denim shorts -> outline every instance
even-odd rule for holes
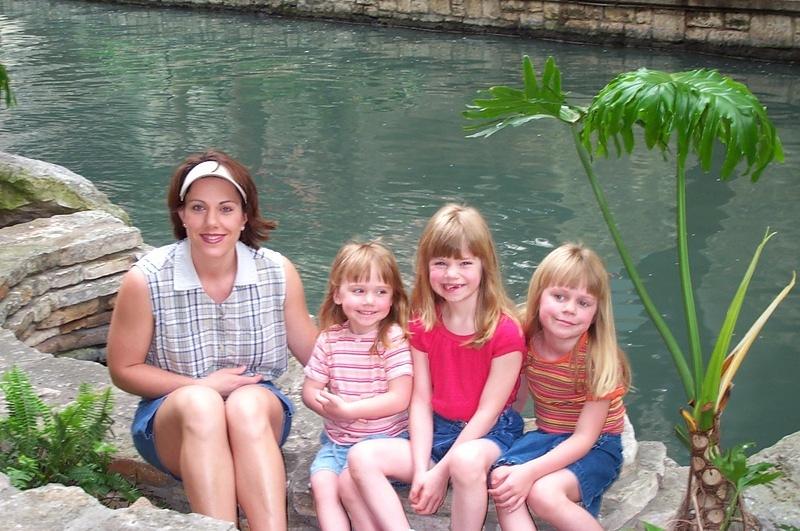
[[[319,437],[321,446],[310,466],[310,476],[321,470],[327,470],[339,475],[348,467],[347,462],[347,456],[349,451],[356,443],[348,445],[340,444],[335,442],[330,439],[323,429]],[[362,440],[368,440],[390,438],[388,435],[371,435]],[[393,437],[409,440],[408,432],[405,431]]]
[[[141,399],[135,413],[131,428],[131,432],[134,444],[138,452],[149,464],[179,480],[180,478],[171,473],[161,462],[157,454],[153,431],[153,421],[157,411],[166,398],[167,395],[154,399]],[[258,383],[271,391],[280,401],[283,407],[284,413],[283,425],[280,443],[281,447],[285,443],[290,431],[294,407],[290,399],[268,380]]]
[[[577,477],[583,507],[596,518],[599,512],[603,494],[618,477],[622,464],[622,447],[620,434],[601,434],[589,452],[582,458],[566,467]],[[571,434],[554,434],[536,430],[527,433],[515,442],[497,461],[492,467],[522,464],[544,455],[568,438]]]
[[[523,430],[523,420],[518,412],[509,407],[501,413],[496,423],[483,438],[493,441],[499,448],[501,452],[505,452],[517,438],[521,437]],[[433,413],[433,440],[431,452],[431,459],[435,462],[440,461],[449,450],[467,423],[463,421],[449,420],[435,413]]]

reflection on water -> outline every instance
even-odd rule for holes
[[[539,64],[553,54],[564,72],[564,85],[576,102],[585,104],[616,72],[646,67],[673,71],[711,66],[747,84],[768,107],[784,142],[787,164],[772,167],[755,187],[744,178],[723,184],[693,168],[689,173],[691,246],[704,343],[708,349],[753,248],[768,225],[781,234],[768,247],[741,320],[750,323],[798,266],[798,152],[800,148],[800,74],[794,67],[697,55],[606,48],[507,38],[457,35],[260,17],[250,14],[115,6],[59,0],[0,0],[0,61],[9,67],[20,106],[0,112],[0,149],[61,164],[93,180],[115,202],[126,208],[151,245],[170,241],[163,197],[164,185],[175,164],[188,153],[210,145],[232,152],[254,171],[266,212],[282,222],[270,243],[298,263],[312,309],[319,305],[329,263],[344,239],[383,237],[395,250],[409,280],[416,241],[426,218],[445,201],[464,201],[481,208],[493,228],[511,295],[521,301],[532,271],[552,245],[580,238],[606,257],[611,273],[620,338],[632,360],[637,390],[628,398],[632,418],[641,438],[667,441],[674,456],[683,458],[670,433],[683,397],[669,357],[624,274],[564,128],[548,121],[483,140],[465,140],[460,112],[478,89],[500,83],[517,85],[520,57],[527,53]],[[679,289],[674,275],[673,163],[642,150],[628,159],[599,161],[597,168],[632,252],[659,307],[681,338]],[[793,403],[800,353],[794,335],[800,307],[795,293],[780,308],[744,366],[726,416],[724,436],[732,442],[753,441],[763,447],[800,428],[800,410],[779,405]]]

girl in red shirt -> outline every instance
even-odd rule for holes
[[[515,399],[524,348],[524,339],[502,284],[496,251],[486,222],[474,208],[451,204],[441,208],[429,221],[421,237],[417,254],[416,277],[412,297],[411,347],[413,363],[413,389],[409,412],[410,441],[400,438],[365,441],[354,446],[348,457],[350,473],[357,490],[357,503],[348,506],[355,529],[410,529],[400,500],[389,479],[410,483],[409,501],[413,511],[423,515],[434,514],[442,504],[450,480],[453,487],[451,528],[465,531],[482,529],[488,502],[486,481],[489,468],[522,432],[522,418],[510,407]]]

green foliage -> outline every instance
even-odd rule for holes
[[[710,448],[709,456],[713,464],[734,487],[734,492],[726,511],[726,518],[722,528],[727,528],[737,506],[736,502],[739,496],[746,488],[771,482],[783,475],[777,468],[776,464],[765,462],[748,464],[745,451],[752,447],[754,443],[744,443],[722,453],[718,448]]]
[[[746,86],[722,75],[718,71],[705,69],[676,73],[667,73],[642,68],[634,72],[623,73],[612,81],[595,96],[583,124],[582,140],[587,150],[592,151],[592,135],[596,138],[594,147],[595,153],[604,156],[608,154],[608,141],[612,140],[618,154],[632,152],[634,147],[634,126],[642,127],[647,148],[657,147],[663,151],[667,151],[673,132],[677,138],[676,158],[684,162],[691,149],[695,152],[704,171],[710,171],[715,138],[726,147],[726,158],[720,172],[723,180],[729,178],[737,165],[744,159],[748,165],[743,173],[756,181],[770,161],[783,159],[781,143],[765,109]]]
[[[79,486],[95,497],[102,498],[113,492],[132,502],[138,497],[138,492],[129,482],[118,474],[106,471],[116,448],[104,441],[113,421],[112,416],[113,401],[110,388],[94,392],[87,383],[81,385],[75,400],[59,410],[44,403],[36,394],[26,374],[15,366],[1,377],[0,386],[4,394],[8,416],[0,419],[0,470],[8,476],[14,486],[21,489],[33,488],[51,483]]]
[[[10,79],[8,75],[7,71],[4,65],[0,64],[0,100],[4,100],[6,107],[10,107],[16,103],[16,101],[10,87]]]

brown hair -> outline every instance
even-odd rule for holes
[[[377,353],[379,341],[387,348],[391,347],[388,335],[389,328],[394,324],[399,325],[405,334],[407,330],[408,308],[408,299],[396,260],[392,252],[378,240],[364,243],[351,242],[344,245],[338,252],[332,264],[326,294],[319,313],[319,321],[321,329],[326,329],[334,325],[343,323],[348,320],[341,306],[334,302],[334,296],[344,282],[359,282],[369,279],[373,268],[380,279],[392,288],[392,304],[389,313],[380,323],[377,336],[370,352]]]
[[[197,165],[206,161],[215,161],[227,168],[233,178],[243,190],[247,198],[246,203],[242,197],[242,208],[248,219],[243,230],[240,235],[239,240],[250,247],[257,249],[260,243],[269,239],[269,232],[277,227],[277,221],[262,218],[258,204],[258,194],[253,180],[247,168],[233,158],[221,151],[210,149],[204,152],[188,156],[176,169],[171,178],[167,194],[167,203],[174,235],[176,239],[183,239],[188,236],[179,215],[179,211],[184,204],[179,195],[185,176]]]
[[[415,283],[412,293],[412,312],[420,318],[426,330],[431,330],[437,319],[437,305],[443,301],[434,291],[430,283],[429,261],[435,257],[461,258],[462,249],[466,249],[481,260],[482,272],[475,318],[476,333],[469,345],[480,347],[492,337],[503,314],[516,320],[516,316],[511,302],[506,293],[501,276],[499,261],[489,229],[483,217],[475,208],[454,204],[447,204],[441,208],[431,217],[422,233],[417,251]]]

